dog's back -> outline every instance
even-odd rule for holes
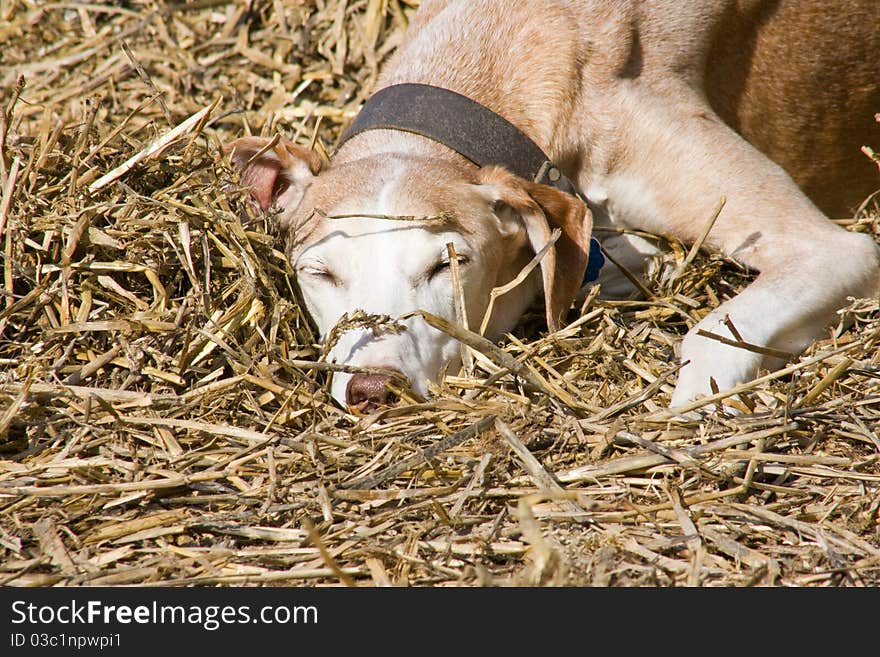
[[[786,169],[791,176],[822,210],[833,217],[845,216],[879,186],[876,166],[859,150],[863,146],[880,147],[880,124],[872,118],[880,109],[880,3],[875,0],[847,0],[833,3],[822,0],[762,0],[742,9],[743,3],[731,3],[722,23],[714,33],[706,64],[706,90],[714,110],[745,138]]]

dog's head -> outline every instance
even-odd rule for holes
[[[256,202],[265,210],[277,206],[279,227],[286,236],[287,253],[296,272],[303,301],[328,347],[327,361],[368,371],[334,373],[331,393],[340,403],[364,409],[392,400],[387,384],[397,378],[425,396],[428,382],[437,379],[445,366],[458,367],[461,348],[456,340],[428,325],[420,315],[400,318],[420,309],[457,323],[450,253],[454,251],[469,328],[478,332],[488,309],[491,290],[512,281],[550,241],[555,227],[562,231],[557,241],[544,253],[539,266],[524,282],[497,300],[485,329],[491,340],[512,329],[543,285],[548,327],[555,331],[580,287],[588,259],[591,217],[583,202],[551,187],[526,181],[498,167],[463,167],[431,159],[393,155],[373,156],[323,167],[317,154],[285,140],[250,137],[229,144],[227,150]]]

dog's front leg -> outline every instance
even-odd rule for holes
[[[686,242],[694,242],[717,200],[724,195],[728,201],[705,243],[760,273],[751,286],[710,313],[687,334],[680,349],[683,366],[671,401],[673,408],[714,390],[726,390],[755,377],[760,367],[778,368],[782,361],[743,347],[728,345],[716,338],[763,347],[797,355],[837,321],[837,311],[847,304],[847,297],[870,297],[880,292],[880,250],[869,236],[850,233],[830,222],[802,193],[787,174],[720,121],[706,108],[682,103],[633,94],[624,105],[632,117],[624,133],[632,140],[631,156],[603,180],[612,213],[634,227],[672,235]]]
[[[826,335],[829,328],[839,322],[837,311],[847,305],[848,297],[874,297],[880,290],[880,257],[877,246],[869,236],[846,232],[823,217],[812,218],[815,211],[811,206],[795,218],[787,215],[784,204],[780,204],[777,216],[765,218],[754,226],[755,246],[738,255],[736,248],[727,250],[729,255],[760,272],[757,279],[736,296],[722,304],[691,329],[682,342],[680,355],[683,365],[671,403],[675,407],[716,390],[727,390],[756,376],[759,368],[776,369],[808,347],[811,342]],[[724,225],[717,239],[724,240]],[[739,345],[725,344],[725,339]]]
[[[692,328],[682,341],[680,356],[683,365],[671,402],[672,407],[678,407],[702,395],[712,394],[713,389],[724,391],[755,377],[760,368],[776,369],[801,352],[814,340],[827,334],[827,328],[837,322],[836,311],[846,304],[846,296],[866,296],[865,275],[857,267],[842,266],[829,254],[828,258],[804,264],[792,275],[782,269],[762,272],[744,291],[718,307]],[[868,264],[875,256],[864,240],[849,240],[852,250],[835,250],[838,257],[845,253],[862,252],[854,258]]]

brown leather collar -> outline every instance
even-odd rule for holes
[[[445,145],[479,166],[501,165],[520,177],[553,186],[567,193],[584,198],[577,188],[549,159],[539,146],[509,121],[482,105],[458,93],[432,85],[406,83],[385,87],[371,97],[341,139],[339,146],[362,132],[379,129],[392,129],[415,133]]]

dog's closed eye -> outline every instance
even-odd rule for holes
[[[431,280],[440,275],[448,273],[452,267],[449,258],[445,259],[442,259],[430,268],[426,279]],[[458,255],[458,263],[459,267],[463,267],[469,263],[469,259],[466,256]]]
[[[322,266],[311,264],[300,266],[297,270],[298,275],[302,276],[306,276],[312,279],[336,285],[338,284],[338,280],[336,276],[326,268]]]

